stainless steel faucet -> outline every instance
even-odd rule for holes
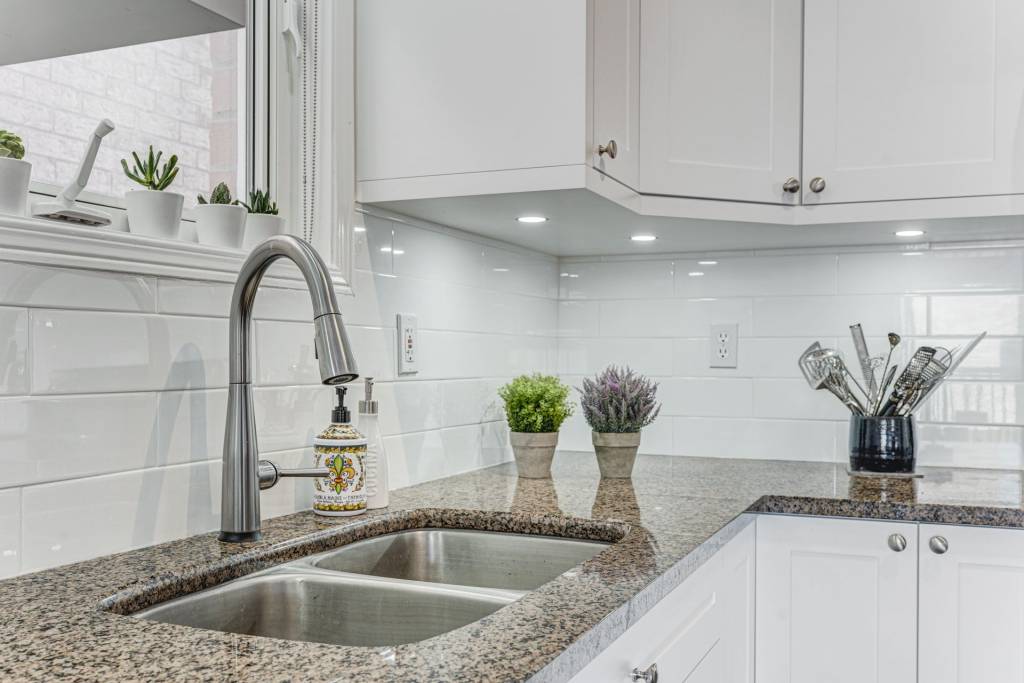
[[[281,235],[269,238],[255,247],[242,265],[232,296],[230,316],[230,380],[223,459],[221,532],[220,541],[235,542],[254,541],[260,539],[260,490],[275,485],[280,477],[294,476],[307,477],[327,476],[326,470],[315,469],[281,470],[269,461],[259,461],[252,399],[251,361],[252,315],[256,293],[265,272],[274,261],[284,257],[296,265],[304,278],[312,300],[315,350],[323,383],[329,385],[351,382],[359,377],[328,269],[311,244],[295,237]]]

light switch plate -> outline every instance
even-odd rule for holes
[[[398,375],[416,374],[418,370],[418,318],[415,314],[399,313],[397,317],[398,339]]]
[[[709,346],[710,368],[736,368],[738,359],[738,324],[712,324],[710,328]]]

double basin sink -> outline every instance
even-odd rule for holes
[[[413,529],[370,538],[240,578],[154,606],[134,614],[136,618],[232,633],[351,646],[390,646],[420,641],[477,621],[589,559],[610,544],[597,541],[456,529]]]

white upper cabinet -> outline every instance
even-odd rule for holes
[[[806,0],[804,38],[804,204],[997,195],[1024,192],[1024,139],[1021,135],[1024,81],[1024,3],[1019,0]],[[808,193],[808,182],[816,176],[824,179],[824,190]]]
[[[360,0],[356,6],[356,54],[357,178],[362,183],[450,175],[554,167],[582,163],[586,153],[586,0],[517,0],[513,2],[482,0]]]
[[[922,525],[920,529],[920,681],[931,683],[1018,683],[1024,679],[1024,532],[1017,530],[970,528],[950,526]]]
[[[640,34],[643,38],[641,52],[640,193],[785,204],[798,204],[800,183],[800,124],[802,0],[643,0]]]
[[[591,22],[592,106],[591,163],[593,167],[635,190],[638,186],[639,142],[640,32],[641,0],[592,0]]]

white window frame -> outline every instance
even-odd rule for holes
[[[0,260],[209,281],[233,282],[245,255],[244,251],[183,241],[160,239],[102,228],[87,227],[50,220],[0,215]],[[291,197],[301,197],[301,174],[285,159],[301,158],[294,116],[287,113],[301,111],[301,92],[287,86],[285,42],[280,30],[281,0],[252,0],[248,8],[246,50],[251,84],[246,93],[246,124],[253,133],[246,135],[246,186],[268,187],[280,201],[292,233],[301,234],[301,208]],[[320,58],[331,78],[324,105],[341,116],[320,116],[331,122],[322,132],[332,189],[320,208],[318,224],[333,228],[317,233],[313,241],[329,264],[340,292],[351,292],[351,236],[354,219],[354,0],[328,0],[324,19],[326,51]],[[79,201],[119,213],[125,211],[123,199],[86,191],[79,196]],[[275,268],[274,285],[304,287],[296,269]],[[62,187],[34,181],[30,187],[30,202],[58,194]]]

